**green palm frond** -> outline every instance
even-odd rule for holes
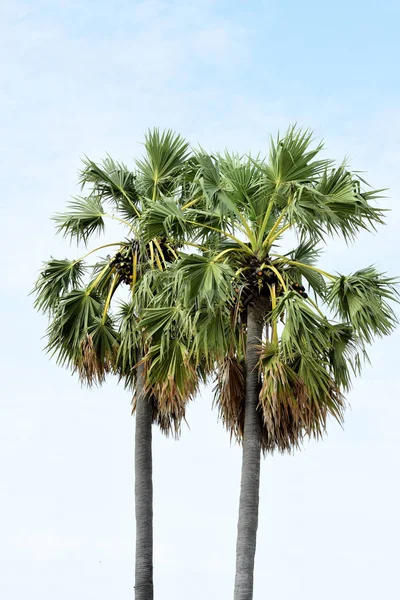
[[[196,312],[192,317],[193,324],[192,329],[193,341],[192,348],[198,361],[204,360],[207,371],[212,371],[215,365],[215,361],[221,361],[231,350],[237,343],[237,332],[232,322],[231,307],[225,302],[215,303],[211,311],[207,302],[203,307],[192,307],[191,312]]]
[[[97,294],[93,290],[88,292],[88,289],[74,289],[61,297],[58,305],[57,312],[49,327],[47,349],[50,354],[56,356],[59,363],[75,366],[75,361],[79,360],[81,352],[81,343],[96,320],[102,318],[102,304]]]
[[[207,154],[201,147],[195,154],[195,159],[197,163],[198,169],[196,176],[199,182],[205,196],[209,202],[209,206],[216,206],[218,203],[218,199],[219,195],[222,190],[222,186],[220,168],[218,161],[214,157]]]
[[[90,196],[86,198],[76,198],[69,202],[68,206],[69,210],[64,213],[58,213],[53,218],[56,224],[57,232],[76,240],[77,244],[82,241],[86,244],[90,236],[96,233],[102,233],[104,230],[104,218],[105,214],[102,206],[100,197],[96,196]]]
[[[281,208],[286,210],[286,218],[288,222],[298,229],[301,234],[312,239],[323,240],[327,236],[341,235],[347,241],[352,241],[360,230],[370,230],[383,223],[384,210],[374,207],[371,202],[376,199],[381,198],[380,192],[384,190],[375,190],[365,193],[361,193],[356,176],[348,170],[344,164],[340,167],[324,172],[318,180],[304,183],[293,181],[281,187],[277,196],[280,201]]]
[[[320,358],[311,354],[304,353],[296,358],[292,366],[293,370],[297,373],[306,386],[308,397],[308,406],[313,414],[313,418],[306,433],[317,438],[321,436],[325,430],[328,416],[332,416],[340,425],[343,421],[343,417],[345,406],[345,401],[338,384],[332,377],[329,371],[329,364],[320,360]]]
[[[277,187],[283,184],[295,181],[301,183],[312,182],[333,163],[329,160],[314,160],[324,147],[321,142],[313,148],[310,147],[313,141],[312,133],[308,130],[303,131],[292,125],[283,137],[278,136],[275,142],[271,137],[270,146],[270,153],[267,165],[264,165],[263,170],[267,178]]]
[[[332,376],[339,386],[346,392],[350,390],[352,382],[352,375],[359,375],[361,372],[362,362],[369,359],[361,342],[356,336],[352,327],[345,323],[339,323],[337,324],[329,324],[325,328],[329,341],[329,347],[326,358],[330,368]]]
[[[361,192],[359,179],[347,169],[346,165],[341,165],[340,167],[324,173],[315,189],[321,196],[326,209],[325,216],[327,232],[331,235],[342,234],[346,240],[352,240],[360,229],[368,230],[375,229],[376,225],[383,223],[384,211],[371,205],[371,201],[383,198],[379,193],[385,190],[372,190],[364,194]]]
[[[300,241],[298,246],[287,254],[291,260],[309,265],[315,265],[321,254],[321,248],[318,243],[314,240],[310,239],[304,239]]]
[[[211,308],[222,301],[228,303],[232,301],[232,280],[234,273],[230,265],[216,261],[212,258],[206,256],[196,255],[185,255],[181,254],[182,258],[180,262],[179,267],[184,273],[187,284],[187,292],[189,298],[198,299],[199,302],[205,301],[208,305]]]
[[[233,204],[240,211],[248,213],[250,219],[256,223],[261,221],[269,202],[268,195],[263,184],[263,178],[259,160],[254,160],[250,157],[242,157],[236,154],[232,154],[225,152],[224,156],[219,156],[220,167],[224,184]]]
[[[176,179],[184,171],[189,154],[189,144],[179,135],[169,130],[161,132],[157,127],[148,131],[145,137],[145,147],[146,153],[142,159],[136,161],[140,174],[141,181],[146,197],[154,199],[159,193],[166,194],[171,193],[176,186]]]
[[[322,355],[329,349],[329,340],[326,335],[325,328],[328,322],[323,318],[311,307],[295,292],[290,291],[279,298],[276,308],[271,313],[269,318],[271,322],[276,322],[282,317],[284,320],[284,326],[281,335],[282,352],[286,361],[290,361],[298,353],[308,352],[317,356]]]
[[[36,309],[45,313],[52,313],[57,307],[61,297],[72,289],[81,286],[85,271],[85,267],[81,261],[59,260],[52,258],[49,261],[45,262],[38,278],[31,293],[35,296],[34,305]]]
[[[371,343],[374,336],[382,336],[390,334],[398,323],[397,318],[389,302],[399,302],[399,293],[396,287],[398,279],[385,277],[385,273],[379,273],[375,267],[371,266],[347,276],[339,276],[329,285],[327,300],[330,306],[340,318],[349,321],[355,332],[364,342]]]
[[[168,239],[173,239],[177,244],[182,243],[186,236],[190,236],[193,226],[187,222],[187,217],[175,201],[167,198],[163,198],[157,201],[146,202],[141,221],[141,236],[144,241],[148,242],[155,238],[164,237]]]
[[[91,195],[97,196],[104,201],[111,202],[112,204],[127,221],[134,221],[137,217],[140,210],[140,200],[137,188],[137,177],[122,163],[116,162],[109,156],[98,164],[86,157],[83,160],[84,168],[80,173],[80,181],[82,188],[89,185],[92,189]]]
[[[185,323],[186,314],[179,305],[168,307],[170,306],[144,309],[141,320],[141,325],[146,331],[149,336],[159,336],[168,331],[171,336],[175,336],[177,329],[179,330],[179,335],[182,335],[183,331],[187,326],[187,322]]]
[[[133,387],[135,383],[136,373],[136,366],[140,358],[143,344],[143,339],[136,311],[137,307],[132,299],[128,302],[122,302],[119,307],[117,318],[120,324],[119,330],[120,338],[120,342],[116,359],[116,368],[126,387]]]

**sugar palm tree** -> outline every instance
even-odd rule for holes
[[[198,249],[195,254],[183,255],[169,272],[168,292],[154,297],[144,314],[144,324],[157,349],[167,347],[171,338],[178,344],[181,331],[193,340],[190,344],[192,361],[216,375],[215,401],[223,421],[230,432],[243,446],[242,469],[236,556],[235,600],[251,600],[253,596],[253,576],[258,519],[261,454],[276,451],[289,452],[298,447],[306,437],[320,438],[325,431],[329,415],[341,423],[345,407],[345,394],[350,388],[352,376],[359,374],[367,347],[375,336],[387,336],[397,324],[390,302],[398,299],[394,281],[371,265],[348,275],[330,274],[316,265],[322,245],[336,236],[352,243],[360,230],[372,230],[383,221],[383,211],[372,204],[380,197],[380,191],[370,189],[360,177],[341,164],[320,157],[323,144],[313,145],[311,133],[290,128],[284,137],[272,141],[268,160],[228,154],[212,156],[200,150],[196,156],[196,178],[202,190],[202,205],[193,203],[188,214],[178,209],[173,217],[168,217],[168,208],[163,199],[147,206],[142,232],[144,239],[171,233],[176,228],[190,232],[193,240],[197,235]],[[291,241],[290,231],[297,234],[297,245],[286,252],[280,248]],[[168,354],[160,351],[160,363],[168,360]]]
[[[172,215],[177,208],[184,212],[196,193],[188,143],[170,131],[161,133],[156,129],[147,134],[145,141],[145,154],[132,170],[108,157],[98,164],[86,158],[79,179],[85,194],[69,203],[67,212],[54,216],[58,232],[85,246],[95,234],[104,234],[107,219],[121,225],[126,237],[89,250],[76,260],[59,260],[52,258],[44,264],[34,288],[35,307],[49,316],[47,351],[57,358],[58,363],[77,372],[82,383],[102,385],[107,374],[116,374],[129,389],[134,389],[133,410],[136,414],[135,461],[136,562],[135,571],[135,600],[151,600],[153,596],[153,514],[152,491],[152,424],[156,423],[163,433],[178,436],[187,401],[192,397],[197,384],[198,372],[178,381],[165,393],[164,389],[147,381],[157,367],[157,352],[152,348],[152,361],[141,359],[147,351],[140,322],[141,313],[156,293],[159,280],[155,273],[164,271],[177,257],[177,250],[185,242],[177,227],[174,237],[154,235],[144,243],[140,236],[140,230],[147,205],[162,199]],[[115,253],[90,265],[86,262],[104,248]]]

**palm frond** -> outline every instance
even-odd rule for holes
[[[116,359],[116,369],[125,386],[130,388],[134,387],[136,379],[136,366],[140,358],[143,344],[143,338],[136,311],[137,307],[133,299],[128,302],[122,302],[119,307],[117,319],[120,324],[119,328],[120,342]]]
[[[223,156],[219,156],[219,160],[222,176],[222,180],[232,202],[237,209],[248,216],[251,221],[255,223],[259,222],[268,206],[270,199],[268,194],[265,194],[266,189],[263,183],[263,177],[260,162],[249,157],[242,157],[236,154],[231,154],[226,151]]]
[[[260,406],[265,426],[262,437],[262,447],[265,452],[271,452],[276,449],[281,452],[289,451],[301,445],[305,437],[321,437],[325,430],[328,416],[332,416],[341,424],[343,417],[344,399],[324,363],[307,353],[298,354],[292,361],[288,362],[284,359],[277,345],[268,343],[263,349],[260,361],[260,366],[263,378],[263,383],[260,395]]]
[[[105,214],[101,203],[101,199],[97,196],[90,196],[86,198],[74,198],[68,205],[69,210],[64,213],[57,213],[53,218],[56,224],[57,232],[76,240],[77,244],[82,241],[86,244],[90,236],[96,233],[102,233],[104,230],[104,218]]]
[[[245,377],[244,363],[235,356],[227,356],[219,361],[216,366],[216,384],[214,388],[214,403],[218,408],[218,414],[231,437],[239,441],[242,439],[244,428]]]
[[[350,390],[352,383],[351,379],[353,375],[360,375],[363,361],[369,360],[362,343],[355,334],[353,328],[346,323],[338,323],[336,324],[330,324],[326,328],[326,334],[329,340],[329,347],[326,358],[329,365],[332,377],[342,390],[346,392]]]
[[[111,202],[124,218],[129,221],[134,221],[138,216],[140,209],[140,200],[137,188],[137,177],[122,163],[116,162],[109,156],[98,164],[86,157],[83,160],[84,168],[80,173],[80,182],[83,187],[90,185],[92,189],[91,195],[94,195],[105,201]]]
[[[290,291],[280,297],[274,310],[272,310],[269,319],[270,322],[276,322],[282,317],[284,321],[284,326],[281,335],[282,350],[285,361],[289,362],[293,357],[299,353],[309,352],[317,356],[323,355],[329,347],[329,338],[326,336],[324,327],[328,324],[327,319],[324,319],[317,313],[295,292]]]
[[[268,164],[263,166],[264,173],[269,180],[274,183],[276,187],[294,181],[300,183],[312,182],[322,173],[327,169],[332,162],[326,159],[314,160],[324,147],[321,142],[312,149],[313,135],[309,130],[302,131],[295,126],[291,126],[283,137],[278,136],[275,142],[271,137]]]
[[[375,267],[371,266],[347,276],[339,276],[329,285],[327,300],[330,306],[340,318],[349,321],[355,332],[364,342],[371,343],[374,336],[382,337],[391,333],[397,324],[398,320],[389,302],[399,302],[399,293],[396,287],[398,279],[385,277],[385,273],[379,273]]]
[[[88,328],[88,332],[83,338],[81,342],[81,360],[78,361],[75,368],[79,375],[81,382],[91,386],[95,384],[101,385],[105,379],[106,374],[116,371],[116,358],[119,346],[120,337],[114,326],[112,319],[108,315],[106,319],[96,317]]]
[[[45,262],[37,280],[31,293],[35,296],[34,307],[38,310],[44,313],[52,313],[57,307],[61,297],[72,289],[78,287],[82,284],[85,268],[82,261],[60,260],[52,258],[49,261]]]
[[[48,329],[48,340],[47,351],[53,356],[54,354],[61,365],[69,365],[74,367],[78,364],[82,354],[81,343],[89,332],[89,328],[102,316],[102,304],[96,293],[87,289],[74,289],[62,296],[59,302],[56,314]]]
[[[148,131],[145,137],[145,147],[146,153],[142,159],[136,161],[140,174],[142,184],[144,188],[145,194],[148,198],[153,198],[154,192],[158,193],[167,194],[171,193],[176,186],[176,179],[182,172],[186,166],[186,162],[189,156],[189,145],[180,135],[168,130],[162,132],[157,128]]]
[[[326,230],[331,235],[340,233],[348,240],[352,240],[361,229],[367,230],[375,229],[377,224],[383,224],[384,211],[371,205],[371,201],[382,197],[379,193],[385,190],[372,190],[363,194],[360,188],[359,179],[347,169],[345,164],[329,172],[325,172],[315,188],[316,192],[320,194],[325,208],[325,213],[321,219],[326,221]]]
[[[143,360],[147,362],[146,385],[146,391],[157,399],[157,406],[160,417],[166,418],[173,413],[180,420],[184,417],[186,403],[194,397],[199,385],[199,373],[191,358],[191,354],[189,349],[180,337],[170,338],[163,336],[160,342],[152,345]]]
[[[185,255],[181,254],[182,259],[178,267],[184,272],[185,279],[188,285],[187,290],[190,298],[196,299],[200,302],[205,301],[210,308],[223,301],[228,302],[232,301],[232,280],[234,273],[230,265],[215,261],[212,257],[197,255]]]
[[[144,241],[148,242],[155,238],[165,237],[174,241],[175,244],[181,244],[185,237],[189,237],[194,226],[187,222],[187,217],[175,201],[167,198],[163,198],[157,201],[146,202],[144,211],[141,217],[141,236]]]

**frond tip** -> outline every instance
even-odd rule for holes
[[[63,294],[65,294],[74,288],[78,287],[82,284],[85,268],[81,261],[59,260],[52,258],[49,261],[45,262],[37,280],[31,293],[35,296],[34,307],[38,310],[44,313],[52,313],[57,307]]]
[[[399,302],[400,297],[397,287],[398,279],[385,277],[385,273],[379,273],[375,267],[371,266],[347,276],[338,276],[328,289],[327,300],[333,310],[343,319],[348,321],[354,329],[357,335],[366,343],[371,343],[374,336],[382,337],[391,333],[397,324],[397,318],[389,302]]]
[[[64,213],[57,213],[53,218],[57,227],[57,233],[63,233],[65,237],[69,237],[76,240],[78,243],[82,241],[86,244],[89,237],[95,233],[102,233],[104,230],[104,218],[105,214],[101,202],[100,197],[92,195],[86,198],[74,198],[68,205],[69,210]]]

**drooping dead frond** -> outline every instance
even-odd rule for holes
[[[153,407],[153,416],[152,414],[153,423],[157,425],[163,434],[167,437],[171,435],[176,439],[180,437],[182,421],[186,421],[185,416],[186,404],[182,405],[174,403],[169,413],[160,410],[159,404],[158,400],[154,394],[148,394]],[[132,415],[136,409],[137,398],[136,393],[132,400]]]
[[[260,362],[260,366],[263,380],[260,395],[260,407],[263,417],[262,448],[264,452],[270,452],[276,450],[283,452],[298,448],[306,437],[320,438],[326,430],[327,416],[332,416],[341,424],[345,406],[343,396],[331,376],[327,365],[311,357],[300,356],[290,364],[285,363],[279,353],[276,346],[270,344],[264,347]]]
[[[181,430],[181,424],[185,417],[187,403],[192,400],[198,387],[198,378],[195,371],[191,373],[184,390],[181,390],[176,384],[172,377],[162,383],[148,384],[147,390],[153,398],[154,405],[153,418],[154,422],[158,424],[163,433],[167,435],[172,434],[175,438],[179,438]]]
[[[262,422],[261,437],[261,446],[263,453],[282,452],[291,452],[300,446],[305,438],[310,437],[318,439],[322,436],[326,429],[328,417],[332,416],[341,424],[345,405],[343,396],[329,373],[329,366],[320,361],[318,365],[312,358],[300,356],[290,364],[284,361],[279,352],[279,347],[274,344],[265,344],[262,349],[260,360],[260,369],[261,385],[258,409]],[[243,439],[245,398],[245,374],[244,365],[236,356],[228,356],[217,364],[217,379],[214,391],[214,402],[218,407],[219,415],[232,438],[241,443]]]
[[[79,378],[82,384],[86,384],[90,387],[93,385],[100,385],[104,382],[106,374],[115,371],[115,353],[113,354],[108,352],[101,356],[99,354],[93,341],[93,337],[91,334],[87,334],[83,339],[81,343],[81,358],[76,365],[74,370],[78,373]]]
[[[232,437],[240,440],[243,434],[244,418],[245,382],[245,378],[244,367],[241,361],[235,356],[228,356],[219,362],[216,369],[217,373],[216,385],[214,389],[214,405],[218,406],[219,415],[224,425]]]
[[[158,346],[152,346],[143,358],[145,379],[145,392],[151,399],[153,406],[153,422],[157,424],[165,435],[171,435],[178,439],[181,431],[181,425],[185,418],[186,407],[188,402],[193,399],[198,389],[201,374],[190,361],[185,351],[186,350],[177,341],[169,343],[167,354],[159,352]],[[137,399],[135,394],[132,401],[132,414],[136,409]]]

